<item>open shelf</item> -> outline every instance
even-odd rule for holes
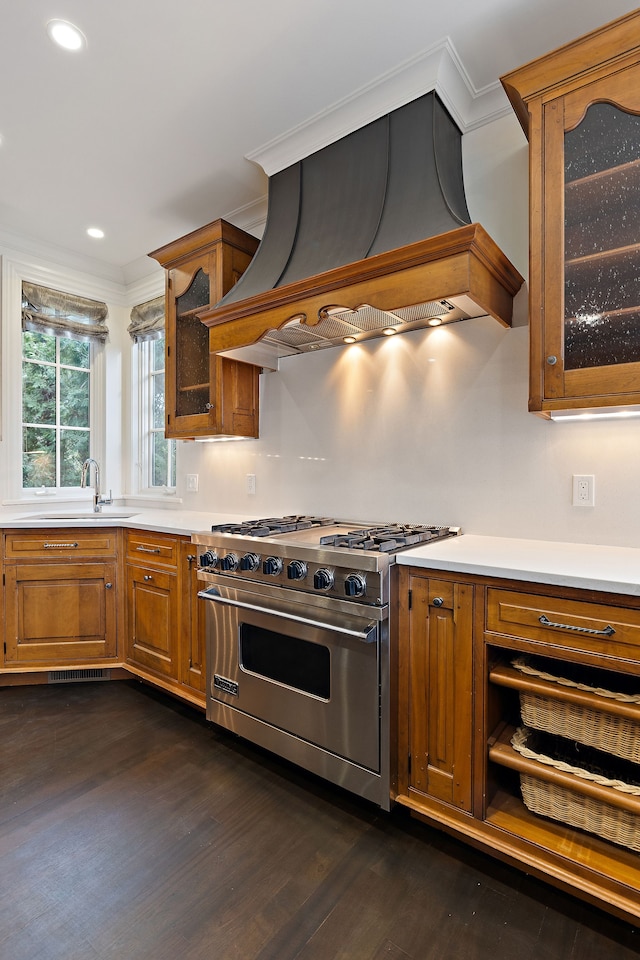
[[[583,779],[575,775],[537,761],[524,757],[511,746],[511,738],[514,732],[512,727],[504,726],[495,742],[490,742],[489,751],[489,759],[493,762],[511,769],[552,783],[576,793],[627,811],[640,817],[640,796],[629,794],[595,782]],[[640,820],[638,825],[640,830]]]
[[[506,832],[514,837],[543,849],[549,854],[570,861],[572,868],[574,864],[597,873],[605,882],[609,880],[627,887],[632,891],[630,898],[632,913],[640,916],[640,860],[638,854],[558,822],[542,818],[528,811],[521,799],[509,791],[498,790],[493,797],[485,818],[487,823]]]
[[[637,704],[627,703],[618,700],[606,699],[594,693],[536,678],[525,676],[514,668],[499,664],[492,668],[489,677],[492,683],[506,687],[573,703],[589,709],[601,710],[611,714],[636,720],[640,719],[640,708]]]

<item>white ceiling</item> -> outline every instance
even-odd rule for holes
[[[459,58],[474,96],[494,90],[500,75],[635,8],[622,0],[454,0],[448,3],[427,0],[195,0],[2,0],[0,7],[0,242],[24,240],[60,249],[94,266],[96,274],[126,283],[158,268],[146,253],[220,216],[256,232],[264,212],[267,178],[262,169],[245,157],[417,59],[447,37]],[[88,37],[87,50],[71,54],[53,46],[44,29],[52,17],[73,21]],[[101,226],[107,236],[100,241],[87,238],[86,227]]]

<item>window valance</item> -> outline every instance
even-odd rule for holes
[[[106,322],[108,315],[107,303],[81,297],[29,282],[22,282],[22,326],[23,330],[77,338],[101,343],[108,339],[108,328]]]
[[[134,342],[157,339],[163,336],[165,331],[165,298],[162,296],[133,307],[131,311],[128,331]]]

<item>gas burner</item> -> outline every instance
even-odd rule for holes
[[[265,537],[318,527],[333,525],[336,521],[332,518],[301,515],[292,515],[284,517],[245,521],[240,523],[231,523],[212,526],[211,531],[215,533],[226,533],[245,536],[258,537]]]
[[[394,525],[371,527],[339,534],[320,537],[320,545],[387,553],[394,552],[421,543],[451,536],[450,527],[443,527],[419,525],[392,524]]]

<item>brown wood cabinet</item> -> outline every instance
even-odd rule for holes
[[[408,758],[399,779],[399,791],[425,805],[443,802],[470,813],[472,800],[472,760],[471,753],[473,714],[472,660],[473,586],[438,577],[426,577],[401,567],[398,576],[398,595],[400,602],[398,638],[400,732],[399,757]]]
[[[180,564],[185,576],[185,581],[182,593],[181,628],[180,679],[183,685],[202,694],[203,705],[206,682],[205,663],[206,638],[205,633],[205,602],[198,598],[198,593],[204,585],[196,578],[197,560],[193,545],[189,540],[180,544]]]
[[[179,588],[177,564],[177,543],[175,538],[155,533],[127,531],[125,567],[127,615],[127,661],[167,678],[177,679],[179,604]]]
[[[80,666],[84,664],[108,664],[117,662],[117,574],[119,531],[114,529],[95,531],[71,528],[63,530],[6,531],[4,535],[4,668]]]
[[[126,604],[126,666],[136,675],[180,696],[197,706],[204,707],[204,626],[198,599],[193,550],[190,539],[159,532],[128,530],[125,534],[126,541],[125,564]]]
[[[166,417],[165,435],[169,438],[188,438],[223,435],[250,437],[258,437],[258,417],[259,367],[211,354],[209,329],[198,319],[198,312],[217,303],[238,280],[250,262],[260,241],[224,220],[218,220],[151,253],[166,270],[166,363],[165,367]]]
[[[640,201],[640,12],[636,11],[501,78],[530,143],[530,410],[547,417],[560,410],[640,404],[640,223],[633,213]]]
[[[400,569],[396,677],[399,708],[397,800],[420,819],[438,825],[501,858],[628,920],[640,918],[640,795],[617,790],[601,775],[608,762],[616,772],[621,761],[639,770],[636,730],[640,730],[640,598],[406,567]],[[599,750],[598,776],[589,780],[566,764],[566,751],[584,755],[585,746]],[[536,751],[519,752],[520,732],[542,735],[554,763],[544,762]],[[608,699],[587,687],[590,676],[602,691],[605,683],[617,696]],[[468,633],[472,634],[473,672],[466,653]],[[617,720],[631,725],[631,737],[626,726],[618,738]],[[617,692],[632,689],[635,695],[620,698]],[[411,608],[406,608],[406,589],[411,589]],[[469,749],[466,762],[462,746],[466,736]],[[467,718],[473,696],[472,720]]]

